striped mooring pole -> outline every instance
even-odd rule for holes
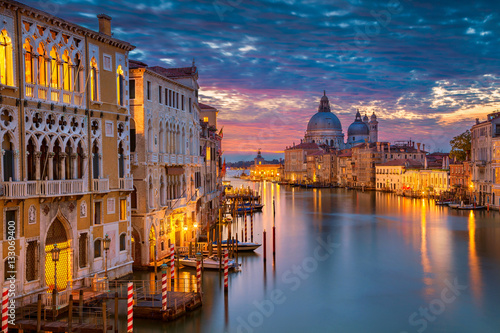
[[[127,333],[132,333],[133,331],[133,302],[134,304],[133,297],[133,283],[129,281],[128,286],[127,309]]]
[[[166,268],[162,273],[162,310],[165,311],[167,310],[167,277]]]
[[[254,235],[253,228],[253,210],[251,210],[250,218],[251,230],[251,235],[250,233],[251,239],[252,244],[253,242],[253,233]]]
[[[202,261],[202,257],[201,253],[197,253],[196,257],[197,261],[197,268],[196,266],[197,274],[196,273],[197,280],[197,292],[200,293],[201,291],[201,271]]]
[[[227,292],[228,290],[228,252],[229,251],[225,250],[224,255],[224,291]]]
[[[2,297],[2,333],[7,333],[8,331],[8,292],[9,288],[3,288]]]
[[[175,275],[175,263],[174,258],[175,250],[173,242],[170,246],[170,269],[171,267],[170,273],[170,277],[172,281],[174,281]]]
[[[245,242],[247,242],[247,215],[245,211],[244,214],[244,225],[245,231],[244,229],[245,235]]]

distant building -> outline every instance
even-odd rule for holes
[[[284,170],[285,174],[285,178],[287,181],[300,183],[305,182],[311,181],[307,175],[307,156],[314,152],[320,152],[323,150],[315,143],[301,143],[301,144],[292,146],[285,149],[285,166]]]
[[[261,151],[259,148],[257,155],[254,159],[254,165],[251,166],[250,171],[250,175],[251,179],[261,180],[276,181],[281,180],[284,176],[284,165],[280,163],[274,164],[266,163],[264,158],[262,156]]]
[[[419,161],[411,159],[397,159],[376,165],[376,188],[377,190],[398,192],[401,193],[406,190],[411,190],[415,182],[408,178],[405,182],[404,176],[407,169],[419,169],[423,167],[423,164]]]

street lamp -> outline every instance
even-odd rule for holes
[[[55,270],[54,277],[54,290],[56,294],[57,292],[57,262],[59,261],[60,249],[57,247],[57,243],[56,243],[51,251],[52,259],[52,260],[54,263]]]
[[[106,233],[104,240],[103,239],[103,244],[105,252],[105,275],[106,279],[108,277],[107,270],[107,253],[110,247],[110,244],[111,240],[107,234]]]
[[[57,263],[59,260],[60,250],[61,249],[57,248],[57,243],[55,243],[53,249],[51,250],[52,260],[54,263],[54,281],[53,296],[52,301],[53,311],[53,315],[54,321],[56,316],[56,312],[57,284]]]

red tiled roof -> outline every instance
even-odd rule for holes
[[[352,157],[352,151],[348,151],[350,152],[341,153],[343,154],[338,155],[338,157]]]
[[[129,68],[132,69],[142,68],[146,68],[148,67],[147,64],[136,60],[130,60],[129,63]]]
[[[199,102],[198,104],[201,110],[202,109],[206,109],[217,110],[216,108],[206,104],[202,103]]]
[[[159,66],[152,66],[154,67],[149,67],[149,69],[167,77],[186,77],[191,76],[195,74],[197,70],[196,66],[192,67],[174,68],[166,68]]]
[[[285,150],[302,149],[306,150],[309,149],[320,149],[318,145],[315,143],[301,143],[298,145],[290,147],[287,149]]]

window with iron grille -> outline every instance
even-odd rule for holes
[[[126,234],[121,234],[120,237],[120,251],[125,251],[126,249]]]
[[[84,233],[80,235],[79,242],[79,267],[82,268],[87,266],[87,248],[88,238],[87,233]]]
[[[33,281],[38,279],[39,247],[37,241],[30,241],[27,246],[26,257],[26,281]]]
[[[102,256],[101,241],[100,239],[96,240],[95,239],[94,246],[94,258],[100,258]]]

